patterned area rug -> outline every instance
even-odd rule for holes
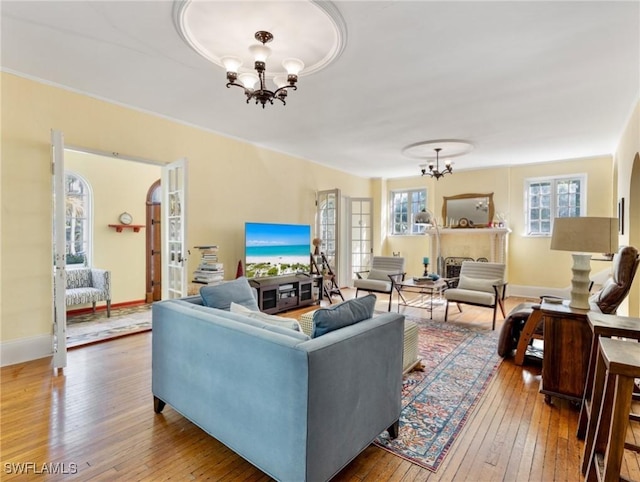
[[[423,372],[413,371],[406,375],[403,381],[402,406],[398,439],[390,440],[386,432],[375,441],[377,445],[435,473],[484,392],[502,359],[497,354],[498,332],[480,328],[474,329],[459,326],[451,322],[437,322],[406,316],[419,326],[419,355],[425,367]]]
[[[98,342],[127,335],[151,330],[151,304],[112,309],[111,317],[107,318],[106,312],[102,311],[92,315],[92,313],[67,317],[67,347],[70,348]]]

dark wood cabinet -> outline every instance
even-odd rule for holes
[[[543,303],[541,309],[544,322],[544,350],[542,374],[540,392],[545,395],[545,400],[548,404],[553,396],[560,397],[579,403],[582,399],[589,362],[591,346],[591,331],[587,318],[588,310],[577,310],[569,307],[567,300],[562,304]]]
[[[290,276],[285,276],[269,278],[259,278],[249,280],[252,287],[256,289],[258,293],[258,305],[261,311],[267,313],[276,313],[305,306],[312,304],[318,300],[314,298],[314,284],[318,282],[315,277],[304,275],[294,275]]]

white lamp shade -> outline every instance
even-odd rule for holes
[[[285,69],[289,75],[298,75],[300,71],[304,68],[304,64],[301,60],[293,58],[287,58],[283,60],[282,64]]]
[[[232,72],[237,73],[239,68],[243,63],[241,59],[237,57],[231,56],[225,56],[220,59],[225,68],[227,72]]]
[[[288,85],[288,81],[286,76],[281,75],[279,76],[274,77],[273,81],[277,88],[280,88],[285,86]]]
[[[238,79],[246,89],[253,89],[255,85],[259,80],[257,75],[253,73],[244,73],[239,75]]]
[[[266,62],[266,60],[271,54],[271,49],[265,45],[259,44],[255,44],[248,47],[256,62],[257,61]]]

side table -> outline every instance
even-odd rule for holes
[[[542,374],[540,392],[544,394],[546,403],[550,403],[553,396],[567,399],[577,404],[581,402],[584,393],[586,376],[588,370],[591,347],[591,331],[587,319],[588,310],[580,310],[569,307],[567,300],[560,304],[545,302],[540,307],[544,324],[544,348]]]

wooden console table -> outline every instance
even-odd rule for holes
[[[551,403],[551,396],[564,398],[576,403],[580,403],[583,396],[591,349],[591,330],[587,318],[588,310],[573,309],[568,306],[569,301],[565,301],[561,304],[543,302],[540,309],[544,320],[544,349],[542,373],[540,392],[544,394],[546,403]]]

